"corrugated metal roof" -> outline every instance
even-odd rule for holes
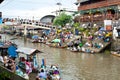
[[[36,49],[25,47],[18,47],[18,49],[16,51],[20,53],[22,53],[26,55],[30,55],[36,52],[42,52]]]
[[[80,0],[80,3],[85,2],[90,0]]]

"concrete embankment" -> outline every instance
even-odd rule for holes
[[[111,46],[111,50],[114,50],[119,47],[120,49],[120,39],[115,39],[117,40],[113,40]]]

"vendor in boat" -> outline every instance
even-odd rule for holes
[[[54,74],[52,76],[52,80],[60,80],[60,77],[58,75]]]
[[[37,78],[36,76],[36,80],[40,80],[43,79],[47,80],[47,74],[44,69],[41,69],[40,72],[39,71]]]
[[[56,67],[54,68],[53,69],[53,74],[51,76],[53,80],[60,80],[60,75],[59,71],[57,67]]]
[[[26,68],[26,72],[28,75],[32,72],[32,68],[31,63],[29,60],[26,60],[25,63]]]
[[[3,58],[4,66],[6,67],[7,66],[8,58],[9,57],[5,56]]]
[[[13,60],[10,56],[9,58],[5,57],[4,60],[4,65],[5,67],[13,72],[15,72],[16,68],[16,65],[14,59]]]
[[[53,65],[51,65],[50,72],[50,74],[59,74],[59,71],[57,66]]]

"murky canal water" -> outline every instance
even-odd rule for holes
[[[12,41],[14,42],[20,46],[35,48],[36,48],[44,52],[45,53],[38,54],[39,59],[39,63],[41,63],[41,59],[44,58],[46,59],[47,65],[56,64],[58,65],[61,71],[62,80],[120,80],[120,58],[112,55],[103,53],[104,54],[95,54],[81,53],[77,53],[71,52],[68,50],[63,49],[51,48],[48,46],[44,44],[40,43],[32,43],[28,41],[23,39],[24,38],[19,38]],[[2,35],[3,40],[8,40],[12,37],[6,35]]]

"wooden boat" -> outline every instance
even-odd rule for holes
[[[58,67],[59,66],[54,65],[48,66],[46,65],[46,61],[47,60],[43,59],[42,60],[41,68],[40,68],[37,76],[36,77],[37,79],[36,80],[46,79],[44,80],[48,79],[46,80],[61,80],[61,78],[60,73],[61,75],[60,70]],[[43,74],[45,75],[47,76],[43,76]],[[41,76],[41,74],[42,74],[42,75]]]
[[[111,53],[112,55],[120,57],[120,52],[115,51],[111,51]]]
[[[0,80],[30,80],[28,79],[23,76],[21,76],[11,71],[3,66],[4,65],[1,61],[0,64]]]
[[[40,40],[36,40],[34,39],[30,41],[33,43],[38,43],[39,41]]]
[[[16,50],[17,51],[19,56],[20,56],[19,59],[18,66],[22,68],[22,69],[26,69],[26,62],[27,60],[32,63],[34,63],[31,65],[32,71],[33,72],[37,72],[38,71],[38,67],[39,67],[37,63],[36,56],[37,53],[42,53],[42,52],[36,49],[29,48],[23,47],[21,47]]]
[[[83,51],[77,50],[69,50],[72,52],[81,52]]]
[[[36,40],[34,39],[30,41],[33,43],[45,43],[47,42],[39,39]]]
[[[46,44],[50,47],[59,48],[67,48],[67,46],[66,45],[60,46],[58,44],[54,43],[49,43],[51,44]]]

